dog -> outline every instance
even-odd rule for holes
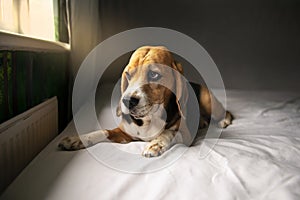
[[[144,141],[149,142],[141,154],[146,157],[155,157],[160,155],[172,147],[175,143],[182,143],[189,146],[193,139],[186,125],[185,116],[189,114],[184,112],[184,108],[189,97],[186,91],[186,84],[181,76],[183,75],[183,70],[182,65],[174,60],[173,56],[169,50],[162,46],[145,46],[137,49],[132,55],[122,74],[121,81],[121,98],[117,110],[117,116],[121,116],[121,122],[117,128],[110,130],[100,130],[79,136],[69,136],[61,140],[58,146],[64,150],[77,150],[94,145],[100,142],[105,142],[128,143],[134,141]],[[200,128],[206,127],[211,119],[217,122],[220,128],[225,128],[232,123],[233,117],[229,111],[226,111],[222,105],[210,91],[204,85],[196,85],[192,86],[198,91],[197,97],[201,115],[199,123]],[[216,110],[212,114],[212,107]]]

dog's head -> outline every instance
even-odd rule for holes
[[[146,46],[138,49],[133,53],[129,61],[122,74],[121,89],[122,96],[117,111],[117,115],[128,114],[137,119],[141,119],[157,111],[157,105],[163,105],[165,109],[167,107],[172,96],[176,96],[176,103],[180,113],[182,114],[181,110],[187,97],[185,92],[186,87],[184,81],[180,75],[184,73],[181,65],[175,61],[171,53],[164,47],[158,46],[154,47],[150,46]]]

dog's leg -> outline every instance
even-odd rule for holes
[[[232,124],[233,117],[231,113],[228,111],[226,111],[225,117],[221,120],[218,122],[219,127],[224,128],[225,128],[231,124]]]
[[[155,157],[159,156],[167,150],[171,148],[175,143],[182,142],[181,140],[176,137],[176,135],[177,131],[169,130],[164,130],[160,135],[149,143],[144,150],[142,154],[143,156],[148,157]]]
[[[233,118],[232,114],[228,111],[225,110],[223,106],[211,92],[206,87],[202,86],[201,85],[200,100],[200,108],[201,114],[207,115],[208,116],[212,116],[213,119],[218,122],[219,127],[224,128],[225,128],[232,123]],[[214,112],[212,115],[212,106],[214,108]]]
[[[127,143],[132,141],[133,139],[128,135],[118,128],[111,130],[100,130],[92,132],[80,136],[68,136],[59,142],[58,147],[64,150],[77,150],[92,146],[100,142],[110,141],[118,143]]]

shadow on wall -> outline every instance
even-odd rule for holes
[[[179,0],[169,1],[154,1],[148,2],[125,2],[121,1],[101,2],[99,8],[102,28],[101,33],[104,39],[119,32],[138,27],[151,26],[170,28],[181,32],[188,35],[199,42],[208,52],[218,66],[224,80],[226,88],[243,89],[300,90],[298,74],[300,74],[300,61],[299,57],[300,49],[300,11],[300,3],[298,0],[276,1],[262,1],[258,0],[243,2],[237,0],[221,1],[212,1],[208,0],[194,1],[189,0],[184,2]],[[126,59],[119,59],[125,62],[118,61],[113,69],[106,72],[109,78],[120,76],[116,71],[120,68],[120,72],[126,64]]]

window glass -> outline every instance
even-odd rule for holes
[[[26,35],[29,36],[54,41],[58,40],[58,36],[55,25],[55,19],[57,21],[57,6],[57,0],[26,0],[28,1],[20,0],[0,0],[0,29],[3,30]]]

